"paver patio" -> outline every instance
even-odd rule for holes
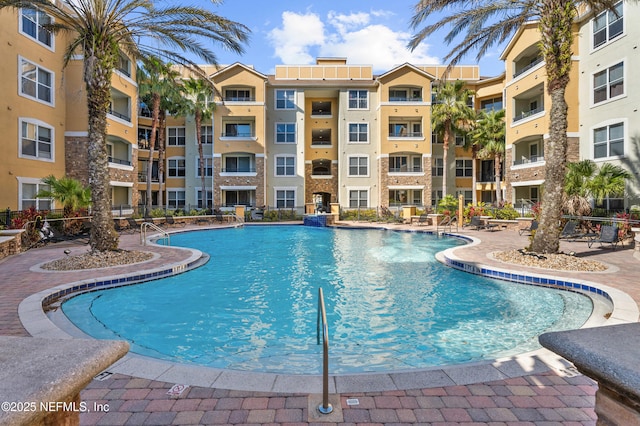
[[[551,370],[543,373],[481,383],[419,389],[344,393],[340,395],[342,420],[333,422],[317,421],[309,412],[309,394],[242,391],[191,386],[176,398],[166,393],[175,384],[115,373],[105,380],[93,380],[81,394],[88,407],[109,407],[105,409],[81,414],[81,425],[113,425],[266,424],[298,425],[305,424],[374,425],[378,424],[519,425],[595,425],[596,417],[593,409],[596,386],[593,381],[582,375]],[[18,316],[18,304],[28,296],[56,285],[92,277],[140,271],[141,266],[124,266],[107,270],[43,273],[32,267],[43,262],[63,256],[63,249],[70,249],[72,254],[84,252],[87,246],[70,242],[53,244],[4,259],[0,263],[0,334],[29,337]],[[561,250],[610,264],[609,272],[599,273],[579,273],[554,271],[552,275],[596,282],[621,290],[640,303],[640,287],[636,285],[640,264],[640,252],[627,247],[614,251],[594,247],[589,250],[585,242],[561,242]],[[456,255],[467,261],[506,267],[490,257],[490,252],[523,247],[528,244],[527,237],[512,231],[487,232],[461,230],[461,233],[481,239],[480,245],[456,248]],[[191,253],[171,247],[140,246],[139,235],[122,235],[121,248],[153,251],[160,256],[143,265],[145,269],[184,261]],[[531,272],[552,274],[548,271],[530,268]],[[391,225],[395,228],[417,228],[406,225]]]

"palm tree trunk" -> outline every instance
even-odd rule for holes
[[[111,192],[109,184],[109,171],[106,144],[107,123],[106,117],[110,102],[110,82],[111,72],[100,66],[96,57],[85,59],[85,79],[87,91],[87,98],[89,122],[89,144],[88,148],[89,170],[89,180],[91,184],[92,206],[92,214],[90,242],[91,251],[106,251],[118,249],[119,237],[115,230],[111,210]]]
[[[196,110],[195,115],[195,119],[197,142],[198,146],[199,160],[199,169],[201,178],[202,204],[202,208],[207,209],[207,203],[206,186],[205,188],[206,182],[204,170],[203,146],[201,138],[201,126],[202,116],[200,110]]]
[[[494,155],[494,170],[496,189],[496,205],[500,204],[502,200],[501,193],[501,155]]]
[[[159,181],[158,204],[160,207],[164,207],[163,191],[164,191],[163,185],[164,183],[164,166],[165,146],[165,142],[166,120],[165,112],[161,110],[159,113],[159,120],[158,143],[158,177]]]
[[[154,154],[156,143],[158,126],[160,105],[160,95],[157,93],[153,93],[152,98],[152,125],[149,144],[149,151],[147,169],[146,205],[146,215],[150,215],[152,208],[152,174]]]
[[[567,134],[567,104],[565,98],[565,86],[560,85],[550,92],[552,105],[550,115],[551,119],[550,128],[550,137],[546,140],[544,149],[546,164],[544,191],[542,195],[542,208],[545,212],[540,216],[540,221],[531,246],[532,251],[539,253],[557,253],[559,249],[560,223],[562,212],[563,189],[566,172]]]
[[[472,146],[472,203],[473,205],[477,205],[477,195],[476,191],[477,179],[477,163],[476,165],[477,159],[477,148],[474,144],[474,146]]]
[[[447,193],[447,180],[448,158],[449,142],[451,134],[451,123],[446,123],[443,138],[443,164],[442,187],[442,198],[446,197]]]

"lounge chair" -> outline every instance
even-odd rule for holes
[[[165,215],[165,224],[170,227],[171,226],[177,226],[179,225],[183,227],[186,225],[186,222],[182,221],[175,221],[174,217],[171,215]]]
[[[140,226],[135,219],[128,217],[130,218],[126,218],[130,229],[132,230],[132,232],[140,231]]]
[[[593,238],[588,238],[588,247],[591,248],[594,243],[599,242],[601,247],[604,244],[610,244],[614,251],[616,247],[619,240],[618,230],[617,226],[609,225],[602,225],[600,235]]]
[[[528,227],[523,228],[519,229],[519,235],[523,235],[525,232],[532,233],[532,232],[537,230],[538,226],[538,221],[536,220],[532,220]]]
[[[498,224],[491,224],[485,223],[481,220],[480,216],[472,216],[470,222],[468,226],[472,226],[476,228],[476,230],[493,230],[498,228]]]
[[[418,225],[422,225],[425,224],[429,225],[431,224],[431,220],[428,215],[429,214],[423,214],[419,216],[417,223]]]
[[[559,238],[564,239],[568,241],[575,241],[579,239],[592,238],[596,236],[595,234],[578,231],[578,222],[574,220],[569,220],[565,225],[562,230]]]

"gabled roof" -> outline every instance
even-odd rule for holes
[[[261,73],[257,71],[252,67],[243,64],[239,62],[237,62],[223,68],[209,76],[211,78],[215,80],[215,78],[231,70],[231,69],[240,67],[247,71],[248,71],[265,80],[267,79],[267,75]]]
[[[405,63],[398,66],[382,74],[377,77],[378,80],[383,79],[400,70],[404,68],[407,68],[431,80],[436,80],[436,77],[425,71],[409,63]]]
[[[505,47],[501,55],[500,56],[500,60],[505,61],[507,55],[521,36],[525,30],[529,29],[532,24],[538,25],[538,21],[529,21],[520,26],[509,42]]]

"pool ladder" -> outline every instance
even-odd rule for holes
[[[323,351],[323,398],[322,402],[318,407],[318,411],[322,414],[329,414],[333,412],[333,408],[329,401],[328,391],[329,391],[328,379],[329,357],[328,351],[329,349],[329,337],[323,293],[322,288],[319,288],[318,295],[317,335],[317,344],[320,344],[322,333]]]
[[[170,246],[170,238],[168,233],[164,230],[158,226],[151,222],[142,222],[140,231],[141,241],[141,245],[146,245],[147,235],[147,231],[149,228],[162,234],[162,238],[165,242],[165,245]]]

